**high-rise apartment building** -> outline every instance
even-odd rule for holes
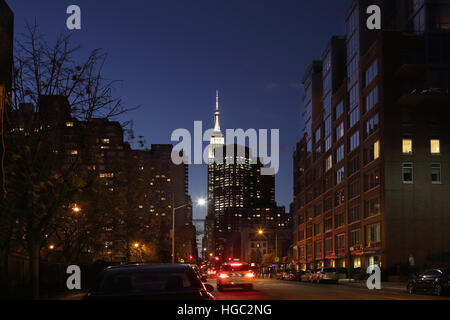
[[[299,267],[303,269],[324,266],[345,267],[353,273],[374,264],[386,269],[392,274],[408,263],[409,256],[413,256],[418,267],[442,265],[449,262],[450,240],[447,231],[450,227],[450,190],[449,109],[450,1],[360,1],[353,2],[346,16],[347,32],[345,37],[333,37],[319,62],[315,61],[304,76],[305,94],[304,136],[298,144],[294,157],[294,212],[296,224],[294,235],[294,251]],[[382,31],[368,30],[365,23],[367,5],[378,4],[382,8],[383,16]]]

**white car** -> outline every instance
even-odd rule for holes
[[[314,280],[318,283],[327,281],[338,282],[339,276],[337,272],[336,268],[323,268],[319,269],[314,277]]]

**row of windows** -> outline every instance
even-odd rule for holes
[[[413,152],[413,139],[410,137],[404,137],[402,140],[402,153],[406,155],[411,155]],[[433,139],[430,139],[430,153],[433,155],[440,155],[440,139],[435,138],[431,138]]]
[[[376,224],[369,225],[365,227],[365,245],[368,247],[377,247],[381,246],[381,223],[374,223]],[[362,244],[361,233],[361,229],[355,229],[350,232],[348,236],[349,247],[354,247]],[[345,233],[336,235],[334,238],[335,242],[335,250],[340,251],[345,248]],[[305,246],[299,246],[298,251],[299,257],[304,257],[306,252],[306,257],[312,257],[312,244],[307,244],[305,253]],[[323,241],[324,249],[325,253],[329,253],[333,252],[333,238],[328,238]],[[314,247],[316,256],[322,254],[322,241],[320,240],[314,242]],[[300,237],[300,230],[299,232],[298,242],[305,239]]]
[[[414,170],[413,163],[403,163],[402,165],[402,169],[403,183],[410,184],[414,183]],[[432,163],[431,166],[431,182],[435,184],[439,184],[442,182],[441,179],[441,164],[439,163]]]

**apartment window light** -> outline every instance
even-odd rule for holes
[[[381,142],[377,141],[374,144],[374,159],[378,159],[380,155],[380,143]]]
[[[409,137],[404,137],[402,141],[402,150],[403,154],[412,154],[413,150],[413,143],[411,138]]]
[[[430,148],[431,154],[435,155],[439,155],[440,153],[440,140],[438,139],[431,139],[430,142]]]

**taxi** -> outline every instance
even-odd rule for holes
[[[247,263],[237,262],[230,263],[226,263],[222,264],[220,270],[217,274],[217,290],[222,292],[224,288],[229,288],[238,287],[249,290],[253,290],[253,281],[255,277],[255,273],[252,271]]]

